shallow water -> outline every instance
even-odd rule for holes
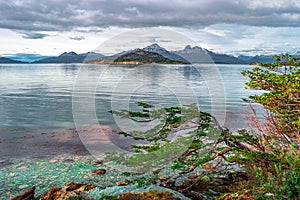
[[[115,118],[107,111],[123,109],[137,110],[136,102],[144,102],[153,104],[158,108],[171,105],[197,103],[200,109],[211,113],[219,120],[220,124],[235,129],[248,127],[246,117],[248,105],[241,100],[257,92],[244,89],[244,83],[247,79],[239,75],[242,70],[251,68],[251,66],[241,65],[199,65],[195,66],[173,65],[118,66],[108,66],[71,64],[27,64],[7,65],[1,64],[0,69],[0,141],[7,154],[0,153],[0,199],[9,199],[34,185],[37,185],[37,194],[43,193],[51,187],[60,187],[71,181],[76,182],[89,182],[101,186],[116,185],[115,181],[128,180],[113,168],[106,168],[108,172],[105,176],[93,176],[91,171],[98,167],[91,164],[91,158],[79,140],[78,135],[66,134],[66,130],[55,134],[39,134],[41,133],[90,124],[97,122],[115,128],[126,128],[137,125],[123,123],[119,118]],[[92,126],[90,133],[95,129]],[[15,156],[11,156],[11,150]],[[80,152],[75,155],[71,153]],[[71,137],[71,140],[64,139]],[[61,137],[62,133],[66,137]]]
[[[92,122],[99,121],[107,125],[118,126],[114,123],[115,119],[107,112],[112,109],[135,109],[134,104],[139,101],[155,104],[157,107],[193,103],[198,103],[201,110],[210,112],[217,116],[221,124],[232,128],[244,128],[248,126],[245,120],[248,105],[241,100],[257,92],[244,89],[244,84],[247,79],[241,76],[240,71],[252,68],[246,65],[204,65],[190,66],[186,65],[136,66],[110,66],[71,64],[0,64],[0,138],[16,137],[41,133],[74,127],[74,116],[80,125],[88,124]]]

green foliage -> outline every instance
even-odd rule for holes
[[[160,120],[160,123],[151,129],[143,132],[139,131],[134,131],[129,133],[121,131],[117,134],[123,135],[126,137],[131,137],[136,140],[143,140],[151,143],[148,145],[133,145],[132,148],[137,152],[150,152],[155,151],[159,149],[165,144],[170,141],[168,137],[175,128],[178,128],[185,123],[193,119],[197,120],[196,124],[203,126],[200,128],[207,128],[209,125],[210,120],[209,115],[199,112],[196,104],[193,104],[180,107],[178,106],[174,106],[167,108],[155,109],[152,105],[140,102],[138,102],[137,105],[142,108],[140,111],[134,112],[126,110],[110,111],[111,113],[123,118],[128,118],[134,121],[139,122],[149,122],[155,120]],[[181,130],[185,128],[182,127]],[[201,120],[201,124],[199,123]],[[201,134],[204,135],[204,133]]]
[[[300,199],[300,154],[299,150],[300,118],[300,70],[299,63],[296,59],[286,53],[285,55],[275,56],[275,63],[260,64],[260,66],[251,70],[242,72],[243,75],[249,77],[249,82],[245,84],[250,88],[258,90],[266,91],[260,95],[250,96],[251,99],[263,105],[266,110],[270,111],[271,115],[267,117],[267,132],[263,132],[262,136],[257,138],[247,136],[243,138],[249,140],[247,143],[257,147],[255,150],[251,149],[244,149],[237,145],[232,148],[237,156],[232,156],[228,158],[232,161],[247,163],[248,170],[252,169],[255,175],[254,180],[251,180],[243,187],[250,190],[256,199]],[[231,144],[236,144],[245,141],[238,136],[229,136],[232,142]]]
[[[277,149],[277,148],[266,151],[264,150],[264,146],[259,146],[261,138],[256,138],[248,132],[240,131],[239,135],[234,135],[228,132],[223,135],[224,139],[229,146],[218,150],[224,150],[228,149],[227,153],[231,153],[226,158],[227,161],[243,164],[247,171],[248,181],[236,185],[241,186],[233,189],[234,194],[239,194],[239,199],[248,199],[251,195],[251,199],[300,199],[300,157],[299,146],[295,145],[292,145],[288,148]],[[233,194],[227,194],[222,196],[220,199],[233,199]],[[247,142],[249,148],[244,147],[243,144]]]
[[[279,161],[275,162],[270,165],[270,170],[268,171],[261,167],[255,167],[256,175],[256,180],[254,185],[259,186],[260,190],[254,190],[254,195],[262,199],[300,199],[300,154],[295,148],[287,152],[282,152],[276,155]]]
[[[251,89],[262,90],[267,91],[260,95],[251,96],[250,98],[255,101],[263,105],[267,110],[271,111],[274,115],[276,120],[278,120],[278,125],[282,131],[288,134],[300,134],[300,74],[299,61],[298,61],[290,55],[287,54],[273,57],[277,58],[274,63],[259,64],[261,66],[248,71],[244,71],[241,73],[245,76],[249,77],[249,82],[245,84]]]
[[[142,107],[145,108],[153,108],[153,105],[142,102],[137,102],[137,105]]]
[[[180,106],[175,106],[164,108],[156,109],[151,105],[144,103],[138,102],[137,106],[142,107],[139,112],[135,112],[133,116],[131,112],[126,110],[112,111],[110,112],[120,117],[127,118],[137,122],[146,122],[154,120],[158,120],[161,122],[151,129],[143,131],[121,132],[117,133],[129,137],[130,137],[136,140],[140,140],[144,141],[144,144],[132,145],[133,150],[137,153],[130,156],[112,154],[107,156],[116,162],[130,167],[134,167],[135,171],[138,171],[138,165],[144,170],[147,170],[153,168],[153,166],[162,168],[167,166],[173,164],[172,168],[181,170],[182,171],[187,171],[192,167],[198,166],[212,159],[212,157],[208,155],[214,147],[214,143],[220,135],[221,131],[213,127],[218,127],[217,121],[208,113],[200,112],[196,104]],[[170,137],[175,133],[180,131],[184,132],[184,134],[170,141]],[[202,139],[210,140],[212,142],[203,143]],[[171,162],[176,161],[175,164]],[[148,116],[144,115],[145,112]]]
[[[124,172],[121,174],[127,177],[131,177],[129,176],[133,175],[129,172]]]
[[[166,143],[158,149],[154,151],[146,152],[139,152],[130,156],[123,156],[121,153],[120,155],[113,153],[111,155],[107,155],[107,159],[113,160],[114,161],[119,164],[134,168],[134,172],[137,173],[141,171],[148,171],[148,172],[154,168],[161,168],[165,167],[172,162],[172,160],[181,155],[189,144],[191,139],[189,138],[181,137],[183,138],[179,138],[175,141]]]
[[[140,188],[144,188],[150,186],[151,184],[155,184],[158,179],[158,177],[156,176],[152,176],[154,177],[148,177],[150,178],[143,177],[136,180],[133,182],[137,183],[137,187]]]

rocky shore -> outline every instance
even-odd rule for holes
[[[166,197],[166,199],[213,199],[230,190],[230,186],[237,178],[242,179],[246,179],[243,172],[243,169],[238,166],[222,162],[217,160],[209,163],[201,168],[196,168],[185,174],[181,174],[180,170],[176,170],[166,169],[155,172],[143,173],[130,173],[121,170],[112,163],[106,163],[93,157],[85,147],[90,142],[97,145],[112,143],[123,149],[129,148],[133,141],[117,134],[115,130],[95,124],[84,127],[79,130],[73,128],[61,131],[46,133],[41,133],[36,136],[28,136],[1,140],[0,147],[0,155],[4,156],[0,160],[1,170],[0,174],[1,180],[0,199],[16,199],[20,200],[27,199],[73,199],[99,199],[103,197],[109,197],[106,199],[162,199],[159,197]],[[101,132],[103,137],[95,139],[95,132]],[[85,145],[81,142],[85,139]],[[80,138],[83,134],[85,138]],[[142,198],[145,196],[149,198]]]

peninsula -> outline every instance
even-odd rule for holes
[[[163,56],[158,53],[140,50],[138,51],[132,52],[116,57],[105,57],[98,59],[86,62],[86,63],[93,64],[102,64],[121,65],[131,65],[152,64],[190,64],[190,63],[186,61],[174,60],[167,58]]]

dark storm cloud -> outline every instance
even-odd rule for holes
[[[33,33],[30,32],[26,33],[22,33],[22,37],[25,39],[42,39],[47,36],[49,36],[47,34],[37,33]]]
[[[163,26],[197,28],[210,25],[222,23],[235,24],[241,24],[255,26],[269,26],[273,27],[288,26],[300,26],[300,4],[295,1],[284,1],[279,0],[275,1],[237,0],[232,1],[214,0],[197,0],[185,1],[181,0],[171,1],[149,0],[130,1],[120,0],[116,1],[104,0],[92,0],[88,1],[76,0],[49,0],[45,1],[35,0],[26,1],[14,0],[8,1],[0,0],[0,28],[10,29],[18,31],[59,31],[82,30],[83,27],[88,32],[98,28],[102,29],[111,26],[126,27],[130,28]],[[30,38],[28,33],[23,37]]]

